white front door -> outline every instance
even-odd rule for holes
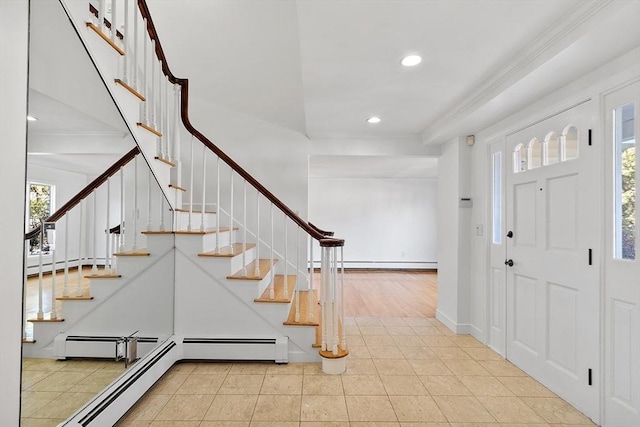
[[[592,106],[590,101],[506,137],[506,167],[506,290],[507,358],[595,420],[599,420],[599,293],[600,271],[595,250],[599,241],[599,185],[593,147],[589,145],[589,126]]]
[[[605,210],[606,214],[605,267],[604,327],[605,331],[604,408],[604,426],[640,426],[640,226],[640,208],[639,193],[640,173],[637,138],[640,133],[638,114],[640,107],[640,83],[636,82],[606,96],[604,101],[605,117],[605,183],[606,187]]]

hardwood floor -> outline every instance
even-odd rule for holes
[[[420,272],[388,271],[347,271],[344,278],[345,306],[345,316],[352,317],[434,317],[437,304],[437,272],[433,271]]]

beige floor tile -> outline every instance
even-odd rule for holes
[[[64,361],[60,361],[62,366],[60,370],[62,372],[84,372],[91,373],[103,368],[105,365],[105,361],[101,360],[66,360]]]
[[[116,427],[149,427],[153,421],[149,420],[135,420],[129,421],[125,420],[121,420],[115,424]]]
[[[402,422],[401,424],[400,422],[400,427],[450,427],[451,425],[447,422]]]
[[[430,347],[456,347],[455,343],[448,337],[444,336],[424,336],[423,334],[422,338],[426,345]]]
[[[361,336],[360,330],[358,326],[356,325],[345,325],[345,329],[344,329],[346,337],[347,336]]]
[[[262,384],[262,388],[260,390],[260,394],[279,394],[277,395],[291,394],[300,395],[302,392],[302,383],[303,375],[266,375]]]
[[[307,421],[307,422],[304,421],[300,423],[300,427],[350,427],[350,424],[348,421],[338,421],[332,422],[333,421],[322,422],[324,421],[311,422]],[[354,425],[352,424],[351,424],[352,427]]]
[[[409,360],[418,360],[435,359],[440,360],[436,355],[429,347],[424,345],[420,346],[399,346],[399,349],[405,358]]]
[[[299,422],[275,421],[251,421],[250,426],[251,427],[299,427]]]
[[[473,360],[443,360],[444,364],[456,375],[461,376],[490,376],[492,375],[477,362]]]
[[[418,396],[429,395],[422,382],[417,376],[409,376],[381,375],[380,378],[388,396]]]
[[[285,364],[276,364],[269,366],[266,373],[270,375],[302,375],[304,370],[304,363],[287,363]]]
[[[356,317],[355,320],[356,324],[360,327],[361,326],[381,326],[382,324],[380,318],[376,317]]]
[[[368,346],[381,346],[379,345],[394,346],[395,342],[392,336],[388,335],[370,335],[366,336],[363,336],[364,343]]]
[[[149,392],[153,394],[174,394],[187,379],[188,375],[182,374],[174,374],[169,371],[151,388]]]
[[[171,371],[172,373],[181,374],[185,374],[187,375],[193,373],[199,365],[198,363],[188,362],[178,362],[172,366]]]
[[[341,376],[325,375],[309,375],[303,377],[303,384],[302,395],[343,395],[344,393]]]
[[[350,422],[350,427],[400,427],[400,423],[399,422],[389,421],[381,421],[377,422],[373,421],[370,421],[366,422]]]
[[[519,422],[530,423],[544,423],[545,421],[538,415],[518,397],[490,396],[479,396],[478,400],[485,406],[498,422],[505,423],[515,423]]]
[[[347,341],[348,346],[362,346],[366,345],[364,339],[361,335],[352,335],[348,336]]]
[[[385,329],[386,329],[389,335],[396,336],[412,336],[416,335],[416,332],[409,326],[393,326],[385,325]]]
[[[103,389],[121,375],[119,372],[108,370],[100,370],[92,373],[69,389],[70,392],[78,392],[97,393]]]
[[[204,420],[223,420],[230,421],[251,420],[258,397],[257,395],[216,395],[204,416]]]
[[[189,375],[176,392],[176,394],[215,394],[217,393],[226,377],[225,375],[207,374],[198,374],[196,375]]]
[[[64,362],[56,359],[34,358],[22,358],[22,371],[27,371],[32,370],[53,372],[61,370],[65,366]]]
[[[450,375],[452,376],[420,376],[420,378],[428,392],[434,396],[442,395],[449,396],[460,396],[471,395],[471,393],[456,376]]]
[[[78,409],[95,396],[95,393],[88,392],[90,393],[61,393],[58,397],[36,411],[32,416],[34,418],[67,418]]]
[[[557,397],[555,394],[537,381],[529,377],[498,377],[497,379],[517,396],[524,397]]]
[[[302,397],[301,410],[301,421],[348,421],[348,417],[345,399],[344,396],[305,396]]]
[[[372,359],[357,359],[348,357],[346,361],[346,370],[343,376],[350,375],[377,375],[378,372],[374,363]]]
[[[51,392],[45,391],[41,392],[33,391],[23,391],[21,397],[21,417],[32,417],[39,410],[57,398],[63,393],[59,392]]]
[[[553,398],[541,397],[522,397],[521,399],[549,424],[556,424],[560,423],[565,424],[591,424],[591,421],[583,414],[558,397]]]
[[[367,346],[365,345],[352,345],[350,342],[348,348],[349,352],[349,356],[352,358],[367,358],[367,359],[372,357]]]
[[[482,366],[493,375],[499,377],[506,376],[527,376],[525,373],[510,362],[505,360],[500,361],[478,361]]]
[[[341,377],[345,395],[387,395],[386,391],[380,378],[378,375],[352,375],[346,376],[347,375]]]
[[[451,427],[501,427],[503,426],[499,423],[494,422],[486,423],[465,422],[463,423],[450,423]]]
[[[432,323],[426,318],[404,318],[405,323],[409,326],[415,327],[424,326],[432,326]]]
[[[52,374],[52,371],[41,371],[32,370],[28,371],[22,371],[22,390],[26,390],[47,377]]]
[[[355,325],[356,323],[356,318],[354,317],[345,317],[344,322],[345,325]]]
[[[304,363],[303,366],[303,374],[306,375],[324,375],[324,374],[322,370],[322,366],[320,362],[312,362],[308,363]]]
[[[450,337],[456,336],[456,334],[451,330],[445,326],[444,325],[442,326],[438,326],[438,329],[441,335],[447,336]]]
[[[381,326],[359,326],[360,331],[362,336],[380,336],[389,335],[385,327]]]
[[[384,326],[409,326],[407,323],[405,318],[387,317],[381,317],[380,319],[380,323]]]
[[[148,427],[197,427],[200,425],[200,421],[179,421],[173,420],[169,421],[161,420],[155,420],[150,423]]]
[[[465,348],[469,347],[473,347],[488,348],[479,341],[474,337],[470,335],[457,335],[449,338],[458,346]]]
[[[199,395],[190,394],[188,395],[174,395],[166,404],[158,414],[154,420],[163,421],[191,421],[202,420],[214,399],[214,395],[205,394]]]
[[[238,363],[234,364],[228,374],[241,375],[246,375],[265,374],[270,366],[274,364],[265,362],[266,363]]]
[[[229,373],[234,364],[232,363],[205,362],[207,363],[197,363],[194,369],[191,373],[194,374],[216,374],[221,375]]]
[[[410,360],[408,361],[414,371],[418,375],[454,375],[451,371],[441,360],[437,359],[426,359],[424,360]]]
[[[56,427],[65,420],[63,419],[48,419],[26,418],[22,418],[20,426],[23,427]]]
[[[493,422],[497,421],[493,417],[475,397],[469,396],[434,396],[433,398],[449,422]]]
[[[402,359],[405,357],[398,348],[399,347],[395,346],[368,346],[369,352],[371,354],[371,358],[376,359]]]
[[[447,420],[434,401],[432,397],[428,396],[390,396],[391,402],[399,421],[404,422],[408,421],[429,422],[438,422]]]
[[[210,421],[204,420],[206,421],[202,421],[199,427],[250,427],[250,421]]]
[[[426,337],[435,336],[442,336],[442,334],[440,330],[436,327],[430,324],[423,326],[412,326],[412,328],[417,335],[420,336],[428,336]]]
[[[397,336],[393,335],[392,338],[396,346],[403,347],[425,347],[425,344],[421,337],[416,335],[401,335]]]
[[[218,391],[219,394],[259,394],[265,375],[238,375],[228,374]]]
[[[301,396],[287,395],[260,395],[256,404],[252,420],[259,421],[299,421],[301,402]]]
[[[462,347],[466,353],[470,355],[474,360],[486,360],[501,361],[505,359],[502,356],[491,349],[484,347]]]
[[[61,392],[68,391],[71,387],[87,377],[90,374],[86,372],[63,372],[57,371],[52,373],[45,378],[36,383],[27,390],[32,391],[56,391]]]
[[[398,421],[390,401],[387,396],[345,396],[350,421]]]
[[[379,374],[382,375],[415,375],[414,371],[410,364],[404,359],[374,359],[373,361]]]
[[[465,386],[476,396],[514,396],[514,393],[494,377],[478,376],[461,376],[460,379]]]
[[[431,349],[436,356],[442,360],[472,360],[471,356],[460,347],[431,347]]]
[[[145,394],[142,399],[137,402],[127,413],[123,418],[123,421],[153,420],[171,398],[171,395],[165,394]]]

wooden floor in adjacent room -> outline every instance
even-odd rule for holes
[[[359,270],[347,271],[344,278],[345,306],[345,316],[350,317],[434,317],[437,304],[437,271],[393,271],[377,270],[373,271]]]

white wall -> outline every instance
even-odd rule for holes
[[[0,55],[3,59],[0,63],[0,137],[0,182],[2,186],[2,204],[5,208],[0,211],[0,271],[2,271],[2,296],[0,302],[0,376],[2,383],[0,390],[0,425],[15,426],[19,424],[20,405],[20,366],[21,344],[22,281],[23,233],[25,196],[23,183],[25,175],[26,153],[26,119],[28,18],[28,2],[24,0],[5,0],[0,3]]]
[[[333,230],[337,236],[346,240],[344,252],[346,268],[437,268],[437,183],[436,179],[346,178],[312,177],[309,181],[309,215],[313,223],[324,229]],[[319,254],[315,253],[315,258],[319,261]]]

